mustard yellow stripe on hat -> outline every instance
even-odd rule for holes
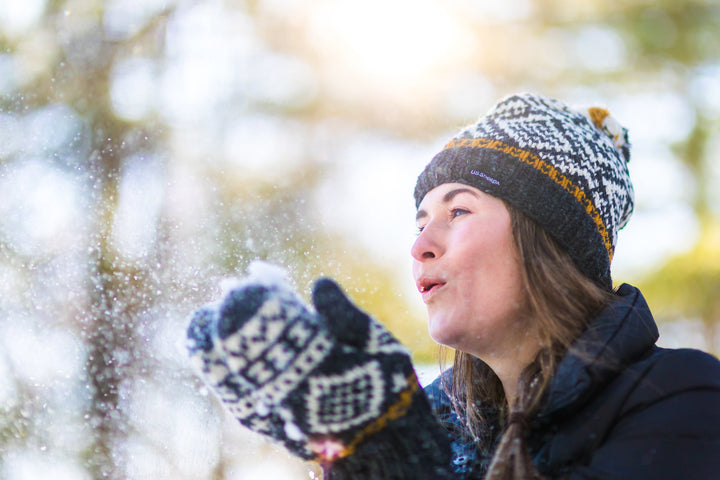
[[[591,200],[581,188],[575,184],[554,166],[546,162],[531,152],[496,140],[480,138],[476,139],[453,139],[443,149],[467,147],[472,148],[483,148],[498,151],[504,153],[520,160],[527,165],[531,166],[545,175],[572,195],[584,208],[593,220],[602,238],[611,263],[613,256],[613,248],[609,233],[600,214],[595,207]]]

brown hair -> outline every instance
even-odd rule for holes
[[[592,316],[609,303],[612,296],[610,292],[582,274],[570,257],[544,229],[520,211],[506,204],[511,216],[512,233],[522,267],[522,280],[533,321],[538,323],[541,347],[534,361],[526,367],[520,376],[515,404],[510,412],[501,382],[488,365],[472,355],[462,352],[455,353],[450,394],[458,414],[472,434],[477,439],[484,421],[479,404],[498,410],[505,428],[486,475],[486,480],[503,480],[540,478],[527,449],[525,440],[530,420],[539,410],[541,400],[559,361],[572,343],[586,327]]]

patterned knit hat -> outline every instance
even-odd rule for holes
[[[501,101],[476,124],[466,127],[435,156],[418,178],[414,193],[416,208],[428,192],[441,184],[455,182],[467,184],[506,201],[540,224],[569,254],[583,273],[608,289],[612,288],[610,269],[618,232],[628,221],[633,209],[634,193],[627,166],[630,156],[627,131],[612,118],[607,110],[594,107],[578,112],[557,101],[530,94],[509,96]]]

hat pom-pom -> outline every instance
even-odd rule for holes
[[[596,107],[590,107],[577,109],[595,125],[595,126],[609,137],[615,146],[622,154],[626,162],[630,162],[630,145],[628,135],[628,130],[624,127],[611,115],[607,109]]]

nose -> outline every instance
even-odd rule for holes
[[[433,258],[437,258],[442,255],[443,251],[441,244],[440,244],[436,230],[431,222],[424,227],[411,247],[411,254],[414,259],[419,262],[423,262]]]

